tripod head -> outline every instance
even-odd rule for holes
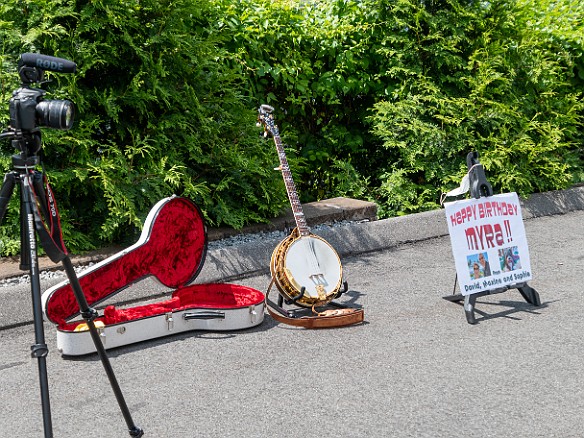
[[[71,128],[73,124],[75,111],[73,103],[68,100],[44,100],[45,91],[31,86],[35,82],[44,83],[44,74],[46,70],[64,73],[75,73],[77,64],[69,60],[33,53],[26,53],[21,55],[18,64],[18,71],[21,81],[21,87],[14,91],[9,103],[10,119],[10,126],[0,135],[0,139],[11,139],[15,149],[19,150],[24,159],[36,156],[42,147],[40,127],[47,127],[56,129],[67,130]]]

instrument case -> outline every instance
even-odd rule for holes
[[[224,283],[192,284],[203,266],[207,250],[207,233],[202,215],[196,204],[186,198],[173,196],[159,201],[151,210],[145,222],[142,234],[136,244],[96,264],[78,275],[79,282],[89,305],[93,307],[143,279],[152,276],[161,284],[172,290],[170,298],[163,301],[127,308],[119,308],[113,305],[106,306],[101,316],[94,320],[105,348],[109,349],[156,338],[193,330],[220,331],[240,330],[261,324],[264,318],[265,296],[258,290],[240,285]],[[61,354],[74,356],[92,353],[96,350],[85,321],[79,317],[80,310],[68,280],[49,288],[42,296],[43,308],[46,317],[57,326],[57,347]]]

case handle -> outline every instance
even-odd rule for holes
[[[225,319],[225,313],[217,311],[201,311],[203,312],[189,313],[183,313],[183,320],[197,320],[220,319]]]

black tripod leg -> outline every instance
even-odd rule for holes
[[[55,262],[61,261],[63,264],[82,315],[86,320],[92,338],[128,427],[131,437],[143,437],[143,431],[134,425],[129,411],[98,333],[93,321],[97,316],[97,312],[90,308],[84,295],[69,257],[48,237],[43,225],[35,222],[35,211],[37,216],[43,215],[48,216],[48,209],[47,202],[42,185],[42,175],[34,173],[32,177],[23,175],[21,189],[21,208],[26,218],[26,242],[30,248],[31,281],[33,282],[33,304],[38,296],[38,308],[41,313],[37,320],[37,307],[35,303],[35,322],[40,321],[42,330],[42,311],[36,247],[35,224],[43,245],[50,245],[44,249],[48,254],[52,254],[51,259]],[[39,364],[43,363],[44,369],[41,373],[41,380],[46,379],[46,366],[44,360],[48,350],[44,342],[44,333],[41,342],[37,340],[37,345],[33,346],[33,355],[39,356]],[[47,391],[43,391],[48,403],[48,385]],[[41,209],[41,213],[34,209],[37,205]],[[36,281],[32,273],[34,269],[36,273]],[[35,293],[38,285],[38,294]],[[54,247],[48,242],[53,242]],[[39,193],[35,198],[35,192]],[[36,204],[37,200],[40,205]]]
[[[20,240],[21,245],[19,269],[23,271],[29,271],[31,268],[31,258],[29,250],[28,252],[29,245],[27,242],[30,231],[28,229],[28,217],[30,213],[32,216],[32,206],[26,202],[33,202],[25,200],[24,186],[25,182],[21,186],[20,194],[21,198],[20,209],[20,221],[21,219],[20,231],[21,235]],[[34,227],[33,232],[34,234]],[[36,249],[35,254],[36,256]]]
[[[71,286],[78,303],[82,317],[86,320],[89,330],[97,351],[107,375],[129,430],[130,437],[142,437],[143,433],[142,429],[138,428],[134,423],[127,405],[110,363],[109,359],[93,321],[98,316],[96,311],[89,307],[88,303],[83,293],[73,266],[69,257],[67,255],[62,261]]]
[[[26,256],[28,262],[30,275],[32,300],[35,337],[35,344],[31,346],[31,355],[38,360],[39,382],[40,384],[45,438],[53,438],[48,380],[48,376],[46,364],[46,358],[48,354],[48,349],[45,340],[43,321],[40,279],[36,241],[34,218],[31,202],[31,197],[26,195],[25,190],[26,184],[21,184],[21,210],[23,230],[23,244],[24,251],[21,256]]]
[[[44,218],[48,218],[50,215],[48,209],[48,203],[45,194],[45,190],[43,184],[43,173],[37,171],[32,174],[31,179],[32,185],[36,197],[39,201],[38,206]]]

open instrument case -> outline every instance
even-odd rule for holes
[[[93,307],[143,279],[152,275],[161,284],[173,290],[168,300],[129,308],[119,308],[113,305],[105,307],[101,316],[94,320],[105,348],[109,349],[160,337],[193,330],[226,331],[243,329],[259,325],[264,319],[265,297],[263,293],[252,288],[234,284],[192,284],[203,266],[207,250],[207,240],[206,227],[199,208],[187,198],[173,196],[159,201],[151,210],[145,222],[142,234],[136,244],[98,263],[78,275],[79,282],[89,305]],[[69,281],[67,280],[48,289],[42,296],[43,308],[46,317],[57,326],[57,348],[64,355],[83,355],[96,351],[85,321],[79,318],[80,311]]]

